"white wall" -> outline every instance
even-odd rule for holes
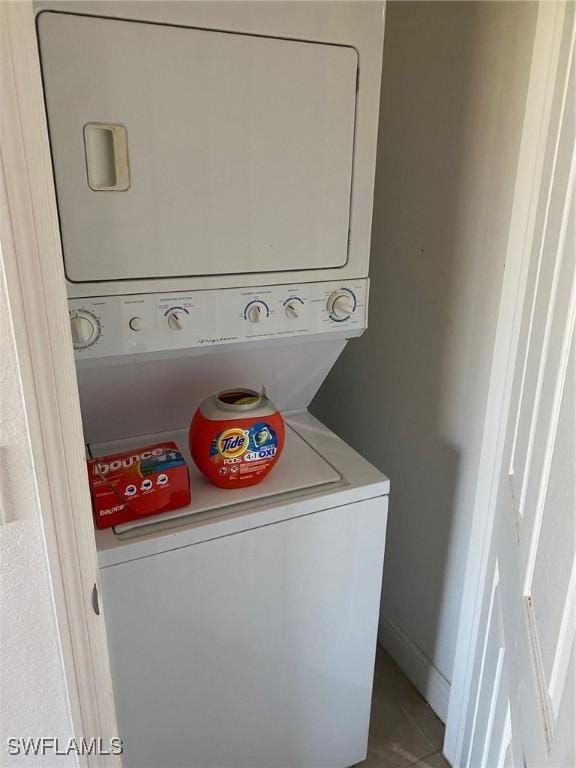
[[[10,757],[7,748],[8,738],[31,737],[61,737],[64,749],[73,733],[59,639],[55,617],[44,538],[37,503],[36,490],[13,336],[6,291],[3,263],[0,258],[0,607],[0,766],[33,765],[75,764],[77,759],[56,758],[53,754],[43,757]]]
[[[390,2],[387,11],[371,264],[370,330],[358,341],[351,341],[315,400],[313,411],[391,477],[391,501],[382,603],[381,639],[439,713],[445,716],[454,654],[472,506],[514,180],[537,4],[522,2]]]

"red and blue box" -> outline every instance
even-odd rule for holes
[[[182,454],[174,442],[165,442],[121,453],[95,458],[88,461],[89,480],[96,526],[101,529],[187,506],[190,502],[190,488],[188,467]]]

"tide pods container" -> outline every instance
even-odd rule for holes
[[[203,401],[192,419],[189,435],[190,452],[198,468],[215,485],[224,488],[238,488],[254,485],[262,481],[275,465],[283,449],[285,436],[284,423],[281,415],[265,394],[251,389],[238,388],[219,392]]]

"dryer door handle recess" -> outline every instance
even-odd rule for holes
[[[99,123],[87,123],[83,128],[88,185],[92,191],[126,191],[130,185],[130,179],[128,159],[128,145],[126,128],[122,125],[118,125]]]

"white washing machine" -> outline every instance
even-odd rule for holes
[[[178,766],[186,768],[311,768],[354,765],[366,757],[387,514],[388,480],[306,411],[289,415],[286,448],[275,471],[259,486],[231,492],[216,489],[201,477],[191,462],[191,508],[97,532],[101,588],[107,624],[118,720],[125,747],[124,765],[137,767]],[[92,455],[101,455],[162,439],[174,439],[189,459],[186,430],[92,445]]]
[[[191,475],[191,506],[96,533],[100,575],[124,765],[136,768],[343,768],[361,761],[366,755],[387,514],[389,481],[307,411],[313,397],[348,342],[368,327],[368,273],[383,34],[383,4],[370,2],[239,2],[37,2],[37,25],[83,423],[88,450],[94,457],[173,438],[187,457]],[[236,490],[215,489],[195,469],[187,450],[187,428],[196,406],[207,396],[226,387],[264,388],[288,423],[286,447],[273,472],[258,486]]]
[[[365,296],[353,282],[357,309],[347,331],[333,329],[327,302],[334,293],[334,284],[298,287],[311,331],[291,337],[292,320],[279,310],[287,299],[285,286],[273,286],[260,295],[277,311],[275,339],[232,341],[207,350],[199,340],[184,356],[180,350],[101,357],[104,350],[120,352],[126,339],[113,328],[127,321],[118,307],[135,311],[127,298],[95,299],[101,322],[101,341],[92,348],[93,359],[78,360],[78,375],[85,431],[94,457],[173,439],[190,466],[191,506],[97,532],[101,592],[105,613],[120,734],[125,746],[124,765],[136,768],[308,768],[352,766],[366,756],[387,517],[389,480],[308,412],[310,401],[345,345],[347,334],[359,333],[365,322]],[[195,407],[206,395],[230,385],[254,388],[264,386],[288,422],[285,447],[274,470],[258,486],[226,491],[211,485],[195,468],[188,450],[188,423]],[[163,297],[154,296],[137,305],[152,338],[164,332],[152,320],[163,317]],[[204,336],[211,326],[208,310],[180,333]],[[254,301],[249,292],[229,291],[231,304]],[[222,292],[211,292],[209,298],[222,302]],[[234,308],[222,316],[235,316]]]

